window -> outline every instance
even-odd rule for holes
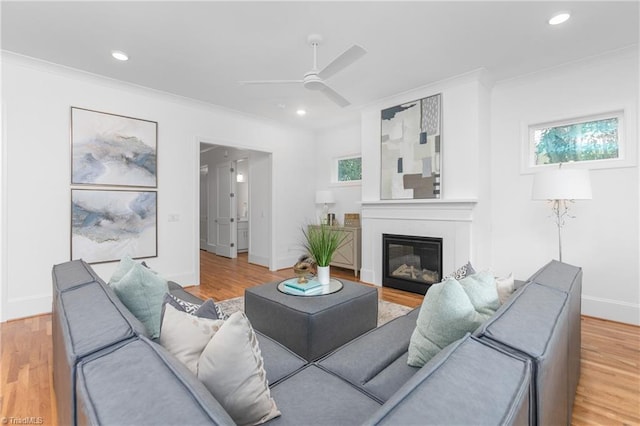
[[[584,117],[558,122],[538,124],[529,127],[530,165],[536,166],[569,162],[578,162],[602,160],[616,160],[622,158],[621,151],[621,134],[623,115],[621,111],[595,116]]]
[[[362,160],[361,156],[350,156],[346,157],[335,158],[333,164],[333,179],[334,183],[347,183],[351,182],[356,183],[360,183],[362,176]]]

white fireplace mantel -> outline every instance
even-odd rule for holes
[[[442,200],[443,199],[428,200],[417,200],[409,199],[407,200],[387,200],[365,201],[361,201],[361,212],[362,218],[399,220],[464,221],[472,222],[473,216],[472,217],[473,210],[478,201],[474,199]]]
[[[382,270],[382,233],[443,238],[443,273],[449,273],[456,267],[472,259],[472,231],[474,219],[474,210],[478,202],[476,199],[439,199],[435,200],[377,200],[361,202],[362,254],[361,280],[381,286]]]

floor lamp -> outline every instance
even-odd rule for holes
[[[558,229],[558,237],[559,259],[562,263],[562,245],[561,230],[565,223],[565,218],[575,218],[569,214],[569,205],[576,200],[592,199],[592,194],[589,173],[588,169],[570,169],[562,168],[562,162],[557,169],[550,170],[538,173],[534,176],[534,180],[532,194],[532,199],[537,200],[548,200],[551,204],[553,214],[552,217],[555,221]]]

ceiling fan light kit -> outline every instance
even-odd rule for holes
[[[338,105],[342,107],[350,105],[349,101],[326,84],[325,80],[346,68],[367,53],[365,49],[358,45],[354,45],[333,60],[321,70],[318,70],[317,61],[317,51],[318,47],[322,41],[322,36],[318,34],[310,34],[307,39],[308,43],[313,49],[313,67],[311,71],[305,73],[302,80],[265,80],[241,81],[240,84],[297,84],[302,83],[304,88],[315,91],[320,91],[329,99]]]

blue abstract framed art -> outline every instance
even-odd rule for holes
[[[133,258],[145,258],[157,256],[157,191],[149,191],[92,189],[71,189],[71,259],[83,259],[89,263],[100,263],[120,260],[123,255],[127,254]]]
[[[72,185],[89,185],[122,186],[152,188],[157,188],[157,122],[79,108],[71,106],[71,127]]]

